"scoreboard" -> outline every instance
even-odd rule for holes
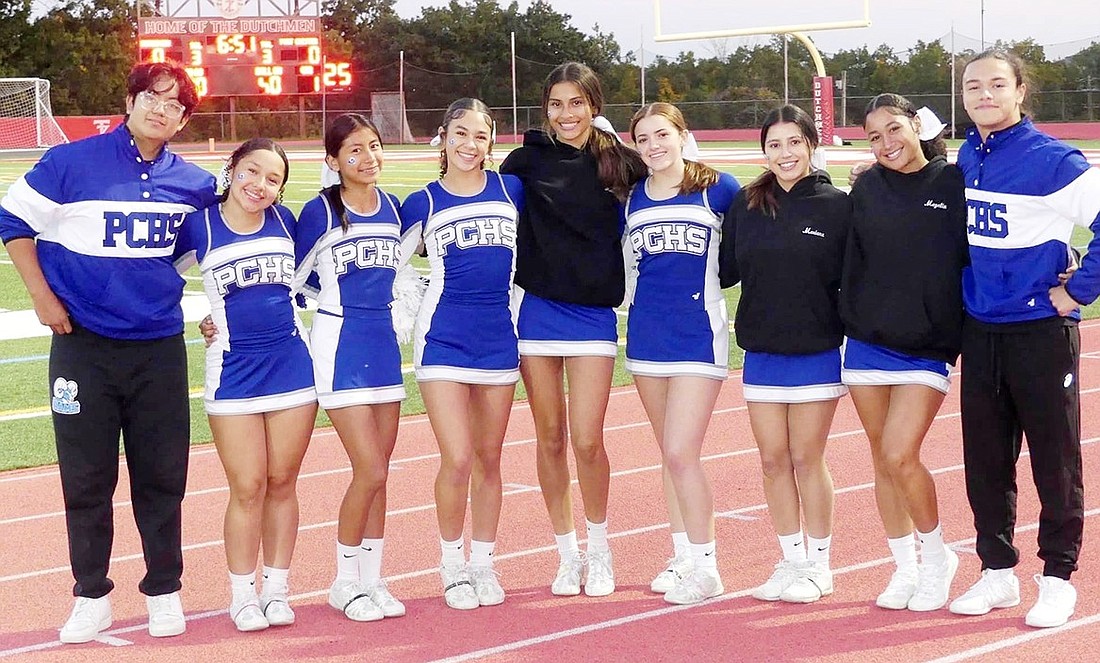
[[[351,89],[354,80],[349,62],[328,60],[324,55],[317,19],[258,19],[214,20],[146,18],[139,21],[139,60],[154,62],[173,60],[184,65],[200,96],[287,95],[345,92]],[[252,31],[239,28],[258,28]]]

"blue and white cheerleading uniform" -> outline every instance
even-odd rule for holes
[[[637,263],[638,276],[629,311],[625,367],[634,374],[654,377],[695,376],[724,379],[727,375],[730,334],[725,299],[719,284],[718,263],[722,218],[739,189],[737,181],[729,174],[721,173],[717,183],[702,191],[654,201],[647,192],[648,179],[633,188],[626,205],[626,248]]]
[[[349,228],[344,230],[325,192],[305,204],[298,220],[295,242],[299,282],[315,273],[319,286],[316,290],[306,285],[306,291],[317,298],[318,308],[311,327],[311,346],[318,400],[325,409],[401,401],[406,396],[401,369],[401,356],[394,330],[392,308],[395,273],[411,250],[402,251],[401,236],[414,234],[409,225],[403,225],[399,215],[400,203],[392,194],[377,189],[378,207],[366,215],[344,206]]]
[[[517,216],[523,202],[523,191],[519,179],[485,170],[485,186],[479,194],[467,196],[451,193],[439,182],[432,182],[406,199],[401,208],[402,226],[413,226],[422,233],[430,267],[430,279],[416,322],[414,337],[414,366],[418,381],[445,380],[471,384],[504,385],[514,384],[519,378],[519,360],[514,316],[510,303],[515,257]]]
[[[556,357],[591,356],[616,357],[618,350],[617,316],[613,308],[580,304],[544,298],[526,291],[517,285],[513,296],[516,312],[520,354],[527,356],[552,356]]]
[[[304,332],[290,296],[295,273],[294,242],[294,216],[285,207],[273,206],[265,209],[263,225],[253,233],[243,235],[231,229],[222,216],[218,205],[188,215],[181,230],[176,249],[177,267],[181,273],[197,261],[201,271],[204,289],[211,304],[211,316],[218,329],[217,339],[206,351],[206,376],[205,405],[207,413],[213,415],[236,415],[268,412],[300,406],[316,401],[312,364]]]

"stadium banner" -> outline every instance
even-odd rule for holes
[[[64,133],[70,142],[95,135],[104,134],[116,128],[123,123],[125,115],[103,115],[101,116],[59,116],[55,118]]]
[[[825,146],[831,146],[833,142],[834,129],[833,78],[829,76],[813,76],[813,108],[812,113],[815,125],[819,133],[820,145]]]

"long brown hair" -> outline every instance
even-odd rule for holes
[[[760,140],[761,150],[765,152],[768,132],[772,126],[782,123],[792,123],[799,127],[811,155],[819,144],[819,136],[813,120],[807,112],[795,105],[788,104],[774,109],[767,114],[761,127]],[[748,209],[760,209],[767,215],[775,217],[778,205],[774,193],[774,186],[776,182],[776,176],[769,168],[745,187],[748,205]]]
[[[597,162],[599,181],[620,199],[624,200],[633,184],[647,175],[647,168],[636,151],[620,142],[615,135],[592,126],[585,147]],[[602,88],[595,72],[586,65],[576,62],[567,62],[555,68],[548,76],[544,84],[542,99],[542,118],[548,118],[549,100],[553,86],[562,83],[573,83],[582,91],[591,109],[593,117],[600,114],[604,103]],[[544,119],[544,127],[549,135],[553,136],[553,131],[548,121]]]
[[[700,192],[717,183],[719,179],[718,171],[704,164],[684,159],[684,174],[679,187],[679,193],[684,194]],[[642,107],[631,119],[629,130],[632,138],[636,141],[635,130],[636,126],[642,119],[652,116],[659,116],[665,118],[682,136],[687,130],[687,126],[681,111],[674,105],[664,102],[655,102]]]

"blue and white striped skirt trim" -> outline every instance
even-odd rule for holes
[[[840,380],[841,363],[840,348],[819,353],[804,355],[787,355],[753,352],[745,352],[743,378],[744,399],[749,402],[767,402],[792,404],[836,399],[846,394],[848,390]]]
[[[518,310],[517,326],[519,355],[550,356],[597,356],[616,357],[618,350],[617,319],[613,308],[607,307],[596,307],[550,300],[526,292],[518,286],[514,286],[513,299],[513,308]]]
[[[849,338],[844,345],[843,366],[841,376],[844,384],[854,386],[886,386],[914,384],[930,387],[946,394],[949,390],[950,382],[950,365],[945,362],[912,356],[881,346]]]

